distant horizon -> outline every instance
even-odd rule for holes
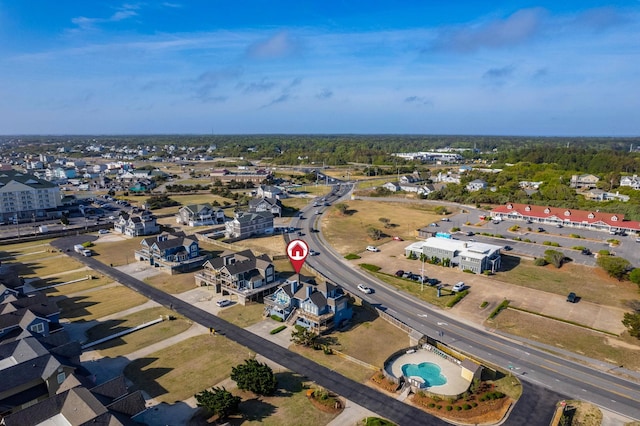
[[[239,7],[234,3],[203,0],[147,2],[102,1],[92,2],[34,0],[26,2],[0,0],[0,80],[0,132],[9,135],[147,135],[151,134],[286,135],[322,134],[455,135],[518,135],[524,137],[633,137],[640,134],[640,73],[640,1],[625,0],[552,0],[426,2],[417,0],[364,2],[360,0],[324,3],[301,0],[266,3],[261,0],[248,0]]]
[[[557,138],[614,139],[631,139],[640,138],[640,134],[636,135],[582,135],[578,134],[572,135],[532,135],[524,134],[520,135],[514,134],[438,134],[416,133],[279,133],[222,133],[218,134],[196,133],[76,133],[53,133],[31,134],[0,134],[0,138],[39,137],[132,137],[144,136],[146,137],[153,136],[193,136],[204,137],[208,136],[213,137],[238,136],[345,136],[391,136],[422,137],[489,137],[493,138],[497,137],[514,138]]]

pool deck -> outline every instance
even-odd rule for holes
[[[456,395],[464,392],[469,388],[470,382],[461,377],[461,367],[451,362],[444,359],[432,352],[424,349],[420,349],[412,353],[405,353],[394,360],[388,368],[390,368],[390,373],[399,378],[403,375],[402,370],[402,366],[406,364],[419,364],[425,362],[430,362],[436,364],[441,367],[441,373],[447,378],[447,384],[425,388],[425,390],[442,395]]]

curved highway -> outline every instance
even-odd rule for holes
[[[375,290],[371,295],[358,294],[370,303],[426,335],[437,336],[441,333],[439,340],[461,351],[512,371],[514,375],[534,386],[540,386],[571,398],[588,401],[634,419],[640,419],[640,385],[636,383],[580,363],[569,360],[513,339],[491,333],[480,327],[454,318],[447,313],[386,285],[366,274],[354,268],[322,240],[321,234],[308,232],[312,228],[319,229],[319,215],[313,215],[314,207],[310,206],[302,210],[309,220],[297,222],[307,233],[306,239],[313,248],[323,247],[320,255],[307,258],[308,264],[327,278],[352,292],[357,294],[357,283],[364,283]],[[349,196],[351,185],[336,185],[327,200],[334,202]]]

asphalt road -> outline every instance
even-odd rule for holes
[[[400,425],[448,425],[448,423],[427,414],[423,411],[399,401],[363,384],[358,383],[312,361],[219,318],[173,296],[163,292],[114,268],[104,265],[95,258],[82,256],[72,251],[72,245],[89,240],[88,235],[59,239],[52,242],[55,247],[64,251],[69,250],[68,254],[95,270],[108,276],[148,298],[206,327],[212,327],[220,334],[276,362],[290,370],[305,376],[319,385],[331,390],[348,399]]]
[[[376,291],[371,295],[360,295],[371,303],[424,334],[436,336],[441,332],[445,334],[439,340],[457,349],[510,370],[537,392],[551,391],[555,394],[588,401],[631,418],[640,419],[640,385],[636,382],[623,379],[607,372],[612,366],[592,360],[592,364],[597,365],[599,369],[563,358],[524,343],[515,338],[499,336],[475,325],[462,322],[448,315],[446,311],[433,308],[356,270],[328,246],[317,233],[309,233],[307,238],[313,247],[323,247],[320,255],[308,258],[307,263],[326,277],[354,293],[358,293],[356,285],[363,282]],[[547,409],[553,410],[552,404],[547,402]],[[551,401],[545,397],[541,401]]]

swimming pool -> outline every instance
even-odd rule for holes
[[[424,362],[419,364],[404,364],[401,368],[404,376],[408,377],[415,376],[422,378],[425,382],[425,387],[440,386],[447,383],[447,379],[441,372],[441,367],[436,364],[429,362]]]

